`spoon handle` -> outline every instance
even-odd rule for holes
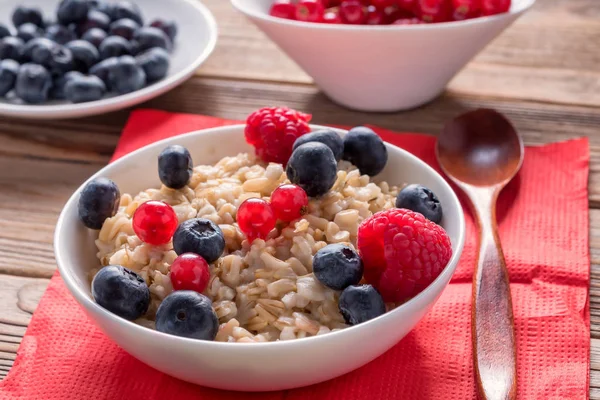
[[[484,400],[514,400],[516,396],[516,352],[512,303],[507,269],[497,230],[495,204],[499,189],[486,193],[480,193],[473,197],[477,218],[480,229],[480,246],[473,283],[472,314],[472,334],[475,377],[480,398]]]

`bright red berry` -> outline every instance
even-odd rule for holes
[[[450,260],[452,253],[451,242],[445,230],[440,226],[428,220],[421,214],[405,209],[399,209],[395,208],[377,213],[364,221],[359,225],[357,246],[364,265],[364,275],[367,281],[377,288],[386,302],[403,302],[417,295],[436,279]]]
[[[292,152],[292,148],[296,139],[310,131],[308,123],[311,118],[311,114],[306,114],[284,107],[267,107],[259,110],[251,114],[247,119],[247,124],[245,130],[245,137],[247,142],[255,147],[256,154],[265,162],[274,162],[286,164]]]
[[[446,22],[451,20],[452,12],[451,0],[417,0],[417,4],[416,13],[423,21],[432,23],[441,22]]]
[[[341,24],[343,23],[339,13],[339,8],[335,7],[329,9],[325,11],[323,18],[323,22],[325,23],[336,24]]]
[[[393,25],[411,25],[424,24],[425,22],[418,18],[406,18],[402,19],[399,19],[393,22]]]
[[[288,222],[298,219],[307,212],[308,202],[308,197],[305,191],[299,186],[292,184],[284,184],[275,189],[271,195],[271,205],[277,219]]]
[[[370,3],[370,5],[380,9],[384,9],[384,8],[392,6],[395,4],[395,0],[371,0]]]
[[[163,202],[153,200],[144,203],[138,207],[134,214],[132,223],[134,232],[143,242],[154,245],[159,245],[168,243],[173,236],[178,225],[177,215],[171,206]]]
[[[417,0],[396,0],[396,4],[399,8],[409,12],[414,13],[416,9],[417,4]]]
[[[259,198],[249,198],[240,205],[237,212],[237,221],[240,229],[247,237],[250,242],[258,238],[265,239],[275,226],[276,222],[275,214],[270,204],[264,200]]]
[[[292,3],[291,0],[275,0],[270,9],[269,13],[271,16],[288,19],[295,19],[296,9],[296,4]]]
[[[336,7],[340,6],[341,0],[322,0],[322,2],[325,8],[329,8]]]
[[[170,268],[170,279],[174,290],[192,290],[201,293],[206,289],[210,278],[209,266],[205,259],[194,253],[184,253],[175,259]]]
[[[300,21],[313,22],[320,22],[322,21],[325,8],[321,0],[300,0],[297,5],[296,10],[296,19]]]
[[[400,19],[404,19],[413,18],[414,14],[398,7],[399,6],[393,6],[387,7],[383,10],[384,15],[384,19],[383,24],[391,24],[396,21]]]
[[[487,16],[492,15],[503,13],[509,11],[511,4],[511,0],[483,0],[481,5],[483,14]]]
[[[340,6],[340,14],[342,21],[346,24],[365,24],[367,17],[367,11],[365,6],[358,0],[343,0]]]
[[[384,24],[385,18],[384,12],[372,5],[367,7],[367,17],[366,24],[371,25],[380,25]]]
[[[453,12],[453,19],[458,21],[466,19],[474,18],[480,15],[481,9],[481,0],[452,0]]]

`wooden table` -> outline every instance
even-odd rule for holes
[[[368,114],[348,111],[332,103],[313,86],[310,78],[231,7],[227,0],[204,0],[216,17],[221,34],[216,51],[191,80],[169,93],[141,106],[173,111],[203,114],[242,120],[250,112],[262,106],[283,104],[313,113],[315,123],[356,125],[370,123],[397,130],[437,134],[445,121],[466,110],[478,107],[492,107],[506,114],[523,135],[527,144],[539,144],[588,135],[591,143],[591,170],[589,190],[591,231],[592,278],[591,283],[591,399],[600,399],[600,34],[600,0],[539,0],[533,9],[495,41],[452,81],[446,94],[427,106],[409,112],[392,114]],[[130,111],[125,111],[86,119],[40,122],[0,118],[0,380],[10,370],[22,337],[40,298],[56,268],[52,246],[54,226],[62,206],[72,192],[88,177],[107,163]]]

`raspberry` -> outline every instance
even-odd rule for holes
[[[245,130],[245,137],[247,142],[255,147],[255,152],[263,161],[280,163],[285,165],[291,155],[294,142],[299,137],[311,131],[308,124],[312,116],[284,107],[267,107],[259,110],[251,114],[247,119],[247,124]]]
[[[365,279],[377,288],[386,302],[403,302],[415,296],[422,291],[436,279],[450,260],[452,253],[450,239],[442,227],[428,220],[421,214],[405,209],[389,209],[375,214],[361,223],[358,232],[358,241],[357,246],[363,261]]]

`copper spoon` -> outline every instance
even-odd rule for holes
[[[448,176],[469,198],[480,232],[480,243],[473,281],[472,308],[472,336],[475,378],[480,398],[487,400],[516,399],[516,353],[512,302],[506,265],[498,234],[496,216],[496,201],[500,192],[516,174],[522,165],[524,153],[523,142],[511,123],[500,113],[487,109],[479,109],[459,116],[445,126],[437,142],[436,154],[441,167]]]

